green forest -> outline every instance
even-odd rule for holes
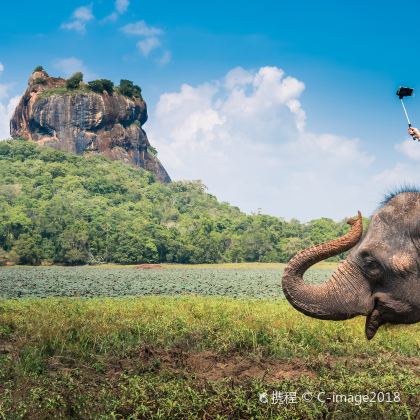
[[[68,265],[111,263],[153,263],[158,262],[181,263],[253,262],[286,262],[298,251],[308,246],[342,235],[349,228],[346,224],[323,218],[304,223],[261,214],[248,214],[206,192],[206,187],[199,181],[176,181],[165,185],[158,182],[150,172],[97,156],[76,156],[21,140],[0,141],[0,262],[33,265],[63,264]]]

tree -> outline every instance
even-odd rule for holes
[[[23,234],[16,240],[13,248],[13,251],[17,256],[19,264],[39,265],[43,257],[41,246],[40,248],[41,237],[39,234],[34,233],[30,234]]]
[[[104,87],[101,81],[99,80],[96,80],[88,82],[88,86],[92,91],[97,93],[101,93],[104,91]]]
[[[123,95],[128,97],[141,98],[141,88],[138,86],[133,84],[133,82],[129,80],[123,79],[121,79],[120,82],[119,89],[119,93]]]
[[[206,188],[201,181],[180,181],[164,184],[158,183],[150,172],[97,156],[88,159],[34,144],[26,141],[0,141],[0,253],[5,252],[9,260],[24,264],[38,264],[43,261],[71,264],[83,264],[92,261],[101,261],[125,263],[150,262],[171,262],[186,263],[243,261],[286,262],[299,251],[315,243],[323,242],[343,235],[350,227],[343,221],[339,223],[329,219],[320,219],[305,223],[259,214],[247,214],[207,193]]]
[[[88,82],[88,84],[89,88],[93,91],[97,93],[102,93],[105,91],[112,96],[114,88],[114,85],[112,81],[107,79],[98,79]]]
[[[83,264],[87,262],[89,258],[88,245],[88,231],[87,224],[83,221],[76,220],[74,223],[69,225],[58,238],[58,243],[60,250],[59,258],[58,261],[70,265],[79,264]]]
[[[70,78],[66,80],[66,87],[71,90],[76,89],[79,87],[83,79],[83,74],[80,72],[75,72]]]
[[[9,260],[9,257],[7,253],[4,249],[0,247],[0,266],[5,266]]]
[[[100,82],[102,83],[103,89],[104,90],[110,95],[112,95],[114,90],[114,84],[111,80],[105,79],[101,79]]]
[[[38,67],[37,65],[33,71],[33,73],[35,72],[39,72],[44,71],[44,68],[43,67],[39,65]]]

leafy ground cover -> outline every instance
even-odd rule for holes
[[[65,296],[74,297],[162,295],[214,295],[236,297],[275,298],[283,297],[280,286],[282,269],[276,268],[276,264],[264,264],[261,268],[256,264],[226,264],[224,265],[203,265],[199,268],[191,268],[187,266],[165,265],[158,269],[138,269],[134,266],[127,268],[115,266],[108,266],[103,268],[81,267],[61,267],[57,266],[45,267],[6,267],[0,268],[0,298]],[[310,270],[306,275],[307,281],[315,283],[323,282],[330,276],[336,265],[329,264]]]
[[[224,297],[169,297],[149,296],[132,298],[64,298],[0,300],[0,418],[208,418],[327,418],[414,419],[419,417],[420,359],[420,325],[389,326],[380,330],[374,340],[368,342],[364,337],[364,319],[358,318],[343,322],[329,322],[308,318],[295,311],[283,299],[235,299]],[[356,403],[337,399],[337,395],[367,395],[375,401]],[[295,398],[284,403],[285,394]]]

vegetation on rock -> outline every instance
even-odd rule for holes
[[[66,80],[66,88],[69,89],[75,89],[79,88],[81,81],[82,83],[83,78],[83,74],[80,72],[75,72],[70,78]]]
[[[133,82],[129,80],[123,79],[120,80],[120,84],[118,87],[118,92],[123,95],[132,98],[142,98],[141,93],[141,88],[138,86],[133,84]]]
[[[86,93],[86,91],[92,91],[100,94],[105,91],[111,96],[115,90],[120,94],[127,97],[142,99],[141,89],[138,85],[134,85],[133,81],[125,79],[120,79],[120,85],[115,88],[113,82],[108,79],[98,79],[90,81],[86,84],[83,83],[83,72],[76,72],[65,81],[65,86],[48,89],[41,93],[43,98],[57,94],[78,93]],[[42,78],[38,78],[33,81],[34,84],[46,84],[46,80]],[[36,66],[32,73],[39,72],[45,72],[44,68],[41,66]]]
[[[114,86],[113,82],[107,79],[99,79],[92,81],[88,82],[88,85],[90,89],[94,92],[99,93],[103,93],[105,90],[108,94],[112,94],[114,90]]]
[[[40,84],[44,85],[47,84],[47,80],[45,78],[39,77],[37,78],[35,78],[33,82],[35,84]]]

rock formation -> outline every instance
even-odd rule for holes
[[[98,93],[91,91],[85,84],[74,90],[67,89],[65,79],[51,77],[43,70],[33,72],[28,81],[28,87],[15,110],[10,123],[11,137],[16,138],[23,138],[64,151],[82,155],[87,154],[100,154],[114,160],[120,160],[145,169],[154,173],[157,179],[162,182],[170,182],[170,178],[163,166],[155,155],[155,151],[151,146],[142,127],[147,119],[147,107],[143,99],[124,96],[115,92],[109,94],[105,91]]]

